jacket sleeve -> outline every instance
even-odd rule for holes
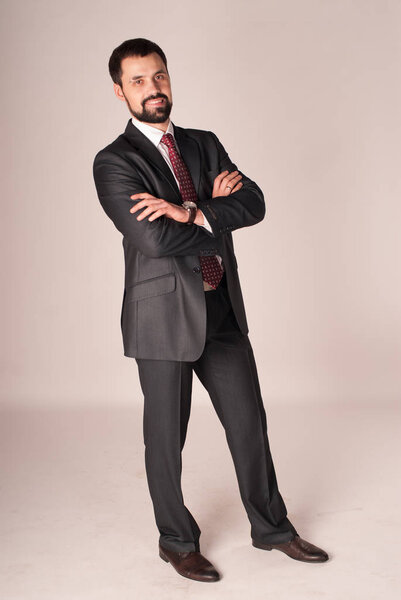
[[[240,190],[227,196],[220,196],[204,201],[198,202],[198,206],[202,211],[209,222],[213,232],[216,237],[226,232],[253,225],[261,221],[264,217],[266,212],[264,198],[262,191],[254,182],[244,175],[230,159],[225,149],[213,132],[208,132],[210,133],[217,148],[219,165],[219,173],[225,170],[231,171],[238,170],[242,177],[241,181],[243,185]]]
[[[184,223],[179,223],[169,218],[163,216],[151,221],[146,218],[140,221],[137,220],[138,213],[130,213],[130,209],[138,200],[132,200],[130,196],[137,193],[146,192],[146,187],[134,167],[118,154],[108,150],[101,150],[95,157],[93,165],[93,174],[98,197],[103,209],[126,239],[140,250],[146,256],[157,258],[167,256],[192,255],[212,255],[220,252],[220,248],[217,238],[211,233],[207,232],[205,228],[194,225],[189,226]]]

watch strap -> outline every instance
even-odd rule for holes
[[[196,207],[190,206],[192,207],[185,207],[189,214],[188,221],[185,223],[189,225],[193,224],[196,217],[197,211],[197,207],[195,206]]]

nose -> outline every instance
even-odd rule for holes
[[[149,95],[157,95],[159,92],[160,94],[160,82],[158,81],[152,80],[150,84],[148,89]]]

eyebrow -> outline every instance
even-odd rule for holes
[[[130,76],[129,82],[139,79],[141,79],[145,77],[144,75],[136,75],[131,77]],[[156,75],[161,73],[166,74],[168,73],[164,70],[159,70],[152,75]]]

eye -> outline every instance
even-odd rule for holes
[[[134,84],[137,85],[141,84],[143,80],[139,79],[138,79],[134,81]]]
[[[156,75],[156,79],[164,79],[164,75],[162,74],[158,74],[160,75]]]

